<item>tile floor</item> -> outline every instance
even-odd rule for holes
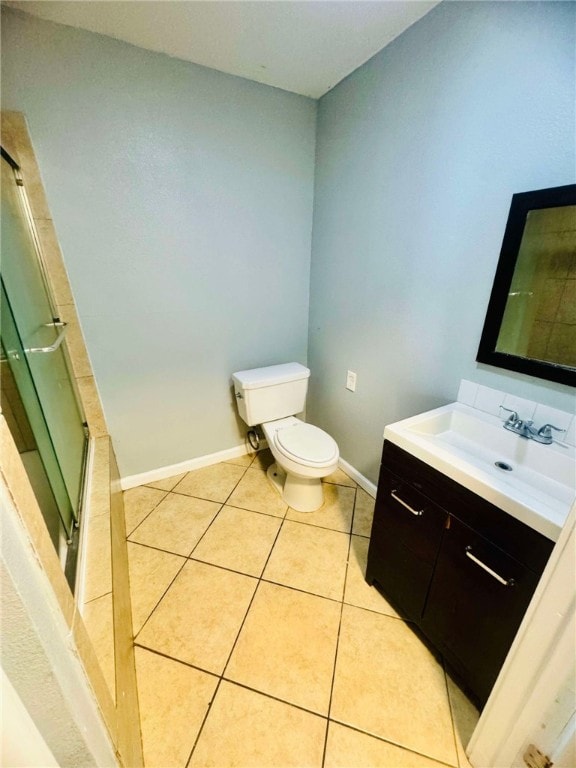
[[[464,751],[479,714],[446,673],[442,662],[432,655],[374,587],[366,586],[364,572],[374,500],[340,470],[326,480],[324,508],[308,515],[287,508],[264,474],[270,454],[262,452],[126,491],[125,502],[135,644],[144,755],[147,768],[195,767],[282,768],[286,766],[338,768],[428,768],[469,766]]]

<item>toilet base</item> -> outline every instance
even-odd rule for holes
[[[312,512],[317,510],[323,505],[324,499],[321,478],[305,478],[286,473],[275,461],[267,470],[267,475],[271,483],[289,506],[297,511],[304,512]]]

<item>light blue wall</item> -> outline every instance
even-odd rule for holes
[[[101,397],[123,475],[135,474],[242,444],[245,427],[239,423],[228,383],[234,370],[294,360],[306,363],[316,106],[312,100],[153,53],[97,35],[45,22],[4,9],[2,16],[2,108],[25,112],[74,293]]]
[[[308,362],[313,372],[308,416],[335,436],[344,458],[373,481],[377,480],[384,425],[455,399],[461,377],[566,410],[574,409],[574,390],[476,364],[475,358],[512,193],[575,182],[575,3],[570,3],[444,2],[334,89],[319,102]],[[346,369],[358,372],[357,393],[345,389]]]
[[[568,410],[574,407],[573,390],[475,364],[475,356],[512,193],[574,182],[574,3],[447,2],[439,6],[319,101],[315,198],[313,202],[316,103],[311,100],[175,60],[102,37],[3,10],[3,108],[23,111],[27,116],[109,424],[124,476],[218,451],[241,443],[243,434],[229,390],[229,376],[235,369],[307,358],[312,371],[308,416],[336,436],[344,458],[375,482],[385,424],[454,399],[462,377]],[[344,390],[347,368],[359,374],[356,394]],[[314,229],[311,267],[310,254],[313,209]]]

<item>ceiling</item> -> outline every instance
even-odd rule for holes
[[[400,3],[393,0],[211,0],[27,0],[4,2],[9,6],[51,21],[100,33],[144,48],[313,98],[319,98],[434,7],[439,1],[409,0]]]

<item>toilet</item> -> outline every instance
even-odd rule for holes
[[[299,512],[311,512],[320,508],[324,502],[322,480],[338,468],[339,451],[337,443],[328,433],[296,417],[305,407],[310,370],[299,363],[287,363],[237,372],[232,375],[236,400],[240,416],[249,427],[260,425],[275,461],[267,471],[269,479],[288,505]]]

